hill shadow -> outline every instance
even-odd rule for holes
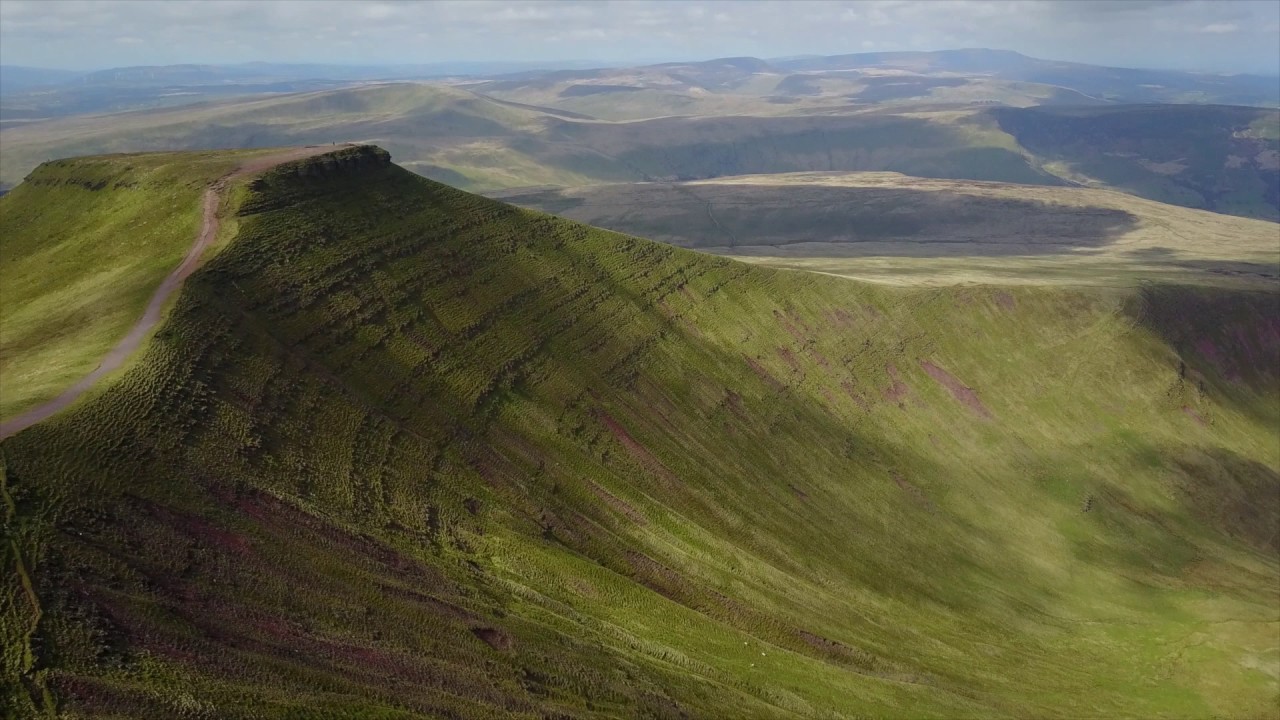
[[[1170,360],[1178,374],[1177,388],[1190,403],[1194,395],[1212,397],[1274,427],[1280,425],[1274,399],[1280,388],[1280,293],[1273,290],[1246,290],[1150,284],[1126,304],[1125,311],[1138,325],[1154,333],[1176,357]]]
[[[549,191],[505,196],[504,200],[606,228],[691,248],[806,245],[804,255],[823,256],[822,244],[839,245],[840,255],[859,255],[859,247],[880,256],[942,256],[959,254],[985,256],[1054,254],[1106,246],[1135,228],[1138,218],[1129,212],[1111,208],[1062,205],[1031,200],[901,188],[863,188],[793,185],[647,185],[598,187],[573,195]]]

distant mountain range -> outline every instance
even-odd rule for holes
[[[645,181],[667,182],[770,173],[892,171],[918,177],[1113,188],[1162,202],[1269,220],[1280,220],[1280,111],[1265,107],[1280,79],[1110,68],[1039,60],[1007,51],[963,50],[929,53],[881,53],[773,60],[734,58],[627,68],[539,69],[478,77],[444,72],[512,70],[495,64],[377,67],[267,64],[122,68],[61,78],[28,68],[7,68],[5,77],[24,82],[59,80],[55,87],[0,97],[0,130],[5,151],[0,160],[0,187],[13,186],[43,160],[106,152],[278,146],[352,140],[379,143],[393,152],[404,166],[423,175],[471,191]],[[393,77],[442,73],[434,80],[413,83]]]
[[[828,107],[834,99],[845,105],[924,100],[1012,105],[1138,103],[1207,103],[1280,107],[1280,77],[1119,68],[1038,59],[1004,50],[965,49],[930,52],[893,52],[765,59],[747,57],[623,67],[585,61],[552,63],[469,62],[367,66],[254,62],[234,65],[179,65],[128,67],[82,72],[0,65],[0,120],[12,122],[79,114],[169,106],[227,96],[329,89],[375,81],[465,79],[480,81],[484,92],[511,95],[506,99],[560,107],[602,117],[599,107],[629,94],[615,119],[641,119],[651,108],[659,114],[705,114],[684,109],[741,104],[742,97],[754,98],[783,110],[788,105]]]

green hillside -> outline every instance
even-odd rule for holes
[[[89,371],[140,314],[156,285],[183,258],[200,226],[200,196],[210,183],[230,170],[243,154],[226,153],[133,155],[47,163],[32,174],[28,181],[0,200],[0,301],[5,311],[0,316],[0,418],[6,418],[55,393]]]
[[[454,190],[395,167],[379,149],[356,148],[270,170],[242,195],[235,239],[189,280],[162,330],[132,367],[98,396],[0,443],[5,530],[0,621],[5,705],[21,716],[271,718],[644,718],[1275,717],[1280,691],[1280,451],[1277,447],[1280,333],[1275,293],[1158,287],[1127,291],[979,287],[911,290],[753,266],[584,226]]]

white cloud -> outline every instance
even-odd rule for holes
[[[221,0],[217,2],[129,0],[0,0],[0,63],[88,68],[120,65],[262,60],[297,62],[413,63],[462,60],[543,61],[581,59],[620,63],[752,55],[759,57],[847,53],[873,46],[880,50],[994,47],[1053,59],[1145,67],[1176,66],[1280,74],[1280,37],[1272,30],[1277,20],[1277,3],[1236,0],[953,0],[938,2],[903,0],[609,0],[440,0],[429,2],[334,0]],[[360,41],[342,46],[314,41],[315,36],[353,36]],[[117,37],[147,38],[145,44],[121,44]],[[233,52],[226,40],[240,41]]]

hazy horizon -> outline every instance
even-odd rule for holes
[[[1280,3],[1273,0],[992,0],[871,0],[844,2],[722,0],[718,2],[527,0],[499,4],[482,0],[345,2],[312,0],[173,2],[118,0],[47,2],[7,0],[0,4],[0,64],[85,71],[126,66],[189,64],[233,65],[249,62],[378,66],[482,63],[530,65],[612,66],[744,56],[760,58],[973,48],[1009,50],[1047,60],[1138,68],[1280,75]]]

